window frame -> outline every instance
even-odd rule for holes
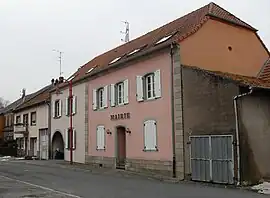
[[[144,75],[143,80],[143,88],[144,100],[150,100],[155,99],[155,75],[152,71],[151,73],[146,73],[148,74]],[[150,89],[149,88],[148,86],[149,82],[148,84],[148,79],[150,76]],[[148,95],[149,91],[150,91],[151,95],[150,98]]]
[[[104,87],[99,87],[101,88],[97,89],[97,108],[100,109],[104,109],[105,107],[105,101],[104,97],[105,99],[104,94],[105,90]],[[102,92],[102,97],[100,97],[101,95]]]
[[[61,117],[60,110],[60,99],[58,99],[54,101],[54,118],[58,118]]]
[[[96,128],[96,150],[99,151],[105,151],[106,149],[106,133],[105,126],[103,125],[98,125]],[[98,143],[99,145],[99,141],[98,137],[99,138],[98,134],[99,130],[99,128],[103,128],[104,132],[103,130],[103,148],[99,148],[98,145],[99,147]]]
[[[25,114],[23,114],[23,125],[26,126],[29,124],[29,114],[27,113]],[[26,119],[25,120],[25,118],[26,118]]]
[[[125,94],[124,91],[125,91],[124,88],[124,81],[120,81],[122,82],[117,82],[119,83],[115,84],[115,100],[116,98],[115,102],[117,106],[120,106],[125,104],[124,99]],[[121,96],[120,98],[119,95],[119,88],[120,86],[122,90],[121,91]],[[119,99],[121,98],[121,102],[119,102]]]
[[[30,122],[31,126],[36,126],[37,122],[36,124],[37,120],[37,115],[36,110],[35,112],[31,112],[30,115]],[[35,115],[35,121],[33,124],[33,115]]]
[[[21,124],[21,115],[16,115],[16,124]]]
[[[143,151],[146,152],[156,152],[160,151],[158,149],[158,138],[157,125],[157,121],[153,119],[148,119],[150,120],[145,120],[143,123],[143,144],[144,146]],[[155,148],[147,148],[146,137],[146,131],[145,127],[147,123],[151,123],[149,122],[153,122],[155,126]]]

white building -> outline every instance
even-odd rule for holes
[[[18,154],[22,156],[34,156],[43,159],[49,159],[49,144],[48,131],[49,127],[50,95],[49,91],[52,86],[46,86],[46,87],[33,94],[32,94],[31,98],[15,108],[14,113],[14,138],[17,142],[18,146]]]

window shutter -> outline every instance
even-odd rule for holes
[[[93,89],[92,98],[93,96],[92,100],[93,98],[92,104],[93,110],[96,110],[97,108],[97,90],[95,89]]]
[[[124,104],[128,104],[129,102],[129,97],[128,99],[129,93],[128,94],[129,90],[128,80],[127,78],[124,82]]]
[[[158,71],[155,71],[154,78],[154,84],[155,82],[154,87],[155,85],[154,89],[155,87],[155,97],[157,98],[161,97],[161,85],[160,74],[160,70],[156,70]]]
[[[157,149],[156,134],[157,130],[156,132],[156,122],[153,120],[149,120],[144,122],[144,142],[145,146],[144,149],[147,150],[155,150]]]
[[[69,108],[69,104],[68,100],[69,102],[69,97],[67,97],[65,103],[65,111],[67,116],[69,115],[69,111],[68,113]]]
[[[76,147],[76,131],[77,130],[73,129],[73,140],[72,145],[74,150]]]
[[[114,107],[115,105],[115,86],[116,85],[112,84],[110,86],[110,103],[111,107]]]
[[[73,96],[72,105],[72,114],[76,114],[77,98],[77,96]]]
[[[51,106],[52,108],[52,118],[55,118],[55,101],[53,101]],[[16,122],[16,117],[15,120]]]
[[[62,113],[62,100],[59,100],[59,117],[61,117]]]
[[[69,133],[67,128],[65,131],[65,148],[68,149],[69,147]]]
[[[142,76],[137,76],[136,79],[137,93],[137,101],[143,101],[143,80]]]
[[[97,148],[98,150],[102,150],[105,149],[105,127],[103,126],[98,126],[97,129]]]
[[[107,84],[104,88],[104,108],[107,108],[108,106],[108,88]]]

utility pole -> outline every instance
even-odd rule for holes
[[[63,52],[58,50],[54,50],[56,49],[52,50],[58,53],[59,53],[59,58],[58,56],[59,61],[60,71],[60,78],[62,75],[62,56]]]
[[[123,31],[119,32],[125,35],[125,38],[123,39],[120,40],[126,43],[129,42],[129,33],[130,29],[129,26],[129,22],[127,21],[121,21],[126,25],[125,30],[126,31]]]

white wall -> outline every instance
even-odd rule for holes
[[[76,162],[81,163],[85,163],[85,90],[85,83],[81,83],[83,84],[75,85],[73,88],[73,93],[77,98],[77,111],[75,115],[73,117],[73,126],[76,131],[76,148],[73,152],[73,161]],[[59,131],[62,135],[64,143],[65,143],[65,132],[67,128],[69,128],[70,124],[69,119],[70,119],[66,114],[66,99],[69,95],[69,91],[67,87],[65,90],[61,90],[61,94],[52,94],[51,99],[51,107],[52,109],[54,105],[52,105],[54,101],[60,99],[62,102],[62,116],[59,118],[54,118],[52,114],[51,117],[51,141],[53,137],[53,136],[56,131]],[[65,148],[64,156],[66,161],[70,161],[70,152],[69,150]],[[53,110],[51,110],[51,111],[53,115]]]

